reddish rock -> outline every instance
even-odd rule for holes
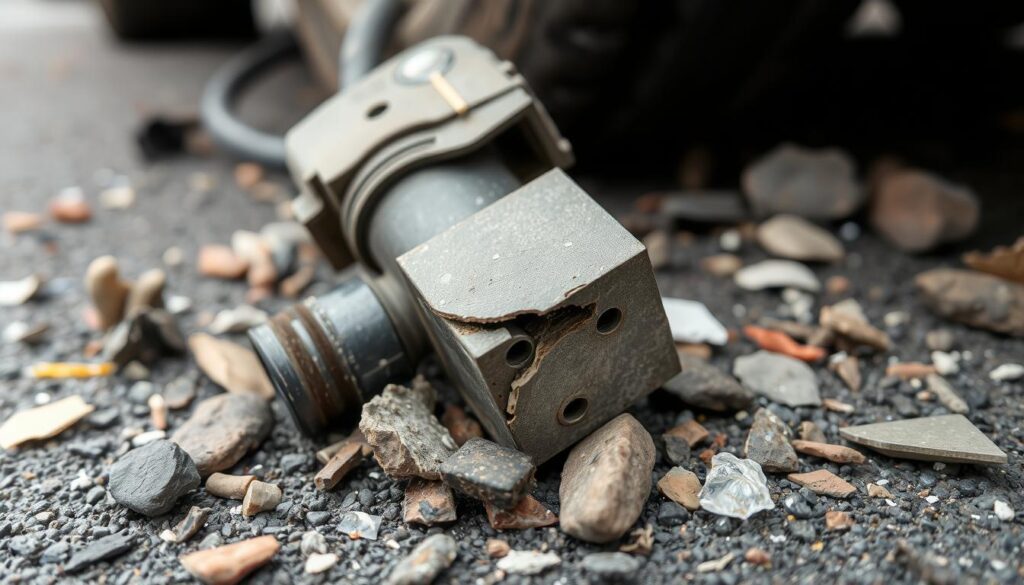
[[[403,519],[407,523],[431,526],[444,523],[453,522],[457,519],[454,495],[451,489],[441,481],[433,481],[416,478],[410,481],[406,488],[403,504]]]
[[[888,365],[886,369],[886,376],[895,377],[905,380],[924,378],[932,374],[936,373],[935,365],[916,362],[896,362]]]
[[[250,573],[268,562],[281,547],[274,536],[266,535],[219,547],[197,551],[180,557],[180,561],[185,569],[195,577],[208,585],[232,585],[239,582]]]
[[[81,223],[88,222],[91,218],[91,208],[87,201],[79,193],[73,196],[71,195],[63,195],[59,196],[50,202],[49,207],[50,215],[57,221],[63,223]]]
[[[802,440],[793,440],[791,444],[795,450],[799,453],[825,459],[837,463],[846,464],[844,463],[861,464],[866,462],[865,456],[860,452],[848,447],[818,442]]]
[[[825,513],[825,517],[826,529],[830,531],[840,531],[847,530],[853,526],[854,522],[851,516],[846,512],[835,510],[831,510]]]
[[[336,451],[314,478],[314,484],[320,491],[329,491],[335,488],[340,481],[351,471],[359,466],[364,457],[361,445],[356,442],[348,442]]]
[[[792,473],[787,476],[788,480],[801,486],[806,487],[815,493],[821,495],[826,495],[838,498],[845,498],[856,492],[856,488],[852,485],[841,478],[824,469],[806,473]]]
[[[485,508],[489,522],[495,530],[518,530],[555,525],[558,521],[558,517],[532,496],[526,495],[513,509],[503,510],[489,503],[485,503]]]
[[[666,431],[665,435],[667,435],[681,438],[686,441],[691,448],[704,441],[709,437],[709,432],[695,420],[689,419],[681,424]]]
[[[970,235],[977,227],[980,211],[980,207],[976,197],[969,189],[951,184],[936,176],[920,170],[909,169],[889,173],[881,178],[871,206],[870,221],[874,229],[894,245],[907,252],[924,252],[944,243],[958,241]]]
[[[205,245],[200,249],[197,264],[198,272],[205,276],[232,280],[244,277],[249,267],[248,262],[237,256],[230,247],[221,245]]]
[[[782,332],[749,325],[743,329],[745,335],[752,340],[762,349],[785,355],[803,361],[812,363],[822,360],[826,355],[825,349],[818,347],[800,344]]]
[[[472,438],[483,438],[483,431],[480,424],[460,407],[452,404],[447,404],[441,419],[441,423],[447,429],[457,445],[460,447]]]
[[[5,230],[14,235],[36,230],[42,227],[43,222],[43,218],[40,214],[33,213],[14,211],[3,212],[2,221]]]
[[[767,566],[771,564],[771,556],[769,552],[759,548],[755,547],[747,550],[744,555],[744,558],[746,562],[759,566]]]
[[[486,540],[486,550],[489,557],[494,558],[502,558],[508,555],[511,549],[510,545],[505,541],[500,539],[490,538]]]

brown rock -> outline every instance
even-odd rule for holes
[[[131,286],[127,296],[125,314],[129,316],[147,308],[164,308],[163,293],[166,283],[166,275],[162,269],[152,269],[143,273]]]
[[[699,493],[702,487],[698,478],[694,473],[681,467],[673,467],[659,480],[657,486],[660,493],[684,507],[691,512],[700,508]]]
[[[842,531],[847,530],[853,526],[854,522],[851,516],[846,512],[835,510],[829,510],[825,515],[826,529],[830,531]]]
[[[263,167],[256,163],[250,162],[243,162],[236,165],[234,172],[235,183],[243,190],[250,190],[263,180],[264,172]]]
[[[694,357],[706,361],[710,359],[712,352],[711,347],[705,343],[696,343],[676,342],[675,347],[678,354]]]
[[[452,404],[447,404],[441,419],[441,423],[447,429],[457,445],[461,447],[464,443],[473,438],[479,438],[483,437],[483,432],[481,426],[475,419],[471,417],[460,407]]]
[[[746,457],[759,463],[764,471],[776,473],[796,471],[799,467],[799,462],[793,448],[789,443],[790,431],[784,422],[775,414],[764,408],[760,408],[755,414],[745,445],[745,451]]]
[[[830,398],[822,399],[822,405],[828,410],[839,413],[848,414],[855,412],[855,406]]]
[[[330,491],[352,470],[358,467],[364,458],[362,446],[358,443],[353,441],[348,441],[340,448],[314,477],[314,484],[320,491]]]
[[[557,516],[532,496],[526,495],[514,508],[503,510],[492,504],[485,502],[485,509],[490,525],[497,530],[518,530],[555,525],[559,521]]]
[[[826,293],[832,296],[838,296],[846,294],[851,288],[851,284],[850,279],[842,275],[834,275],[827,278],[825,282],[825,287]]]
[[[695,420],[689,419],[681,424],[666,431],[665,435],[675,436],[681,438],[687,442],[691,449],[698,444],[706,440],[709,436],[709,432]]]
[[[188,345],[199,367],[209,378],[229,392],[240,394],[251,394],[270,401],[274,396],[274,389],[255,353],[248,349],[232,342],[214,337],[204,333],[195,333],[188,338]]]
[[[245,576],[268,562],[281,547],[274,536],[266,535],[215,548],[196,551],[182,556],[180,560],[184,568],[195,577],[208,585],[232,585],[242,580]]]
[[[891,493],[885,488],[879,485],[870,482],[867,486],[867,493],[869,497],[876,498],[883,498],[892,499],[893,497]]]
[[[938,268],[919,274],[915,279],[915,285],[929,308],[944,318],[964,323],[971,326],[1009,335],[1024,336],[1024,285],[1015,283],[990,275],[964,270]]]
[[[958,241],[973,233],[977,225],[980,211],[977,199],[970,190],[951,184],[936,176],[919,170],[908,169],[890,173],[881,178],[871,206],[870,219],[873,228],[897,247],[908,252],[924,252],[944,243]]]
[[[411,480],[406,488],[403,503],[403,516],[406,523],[428,526],[451,522],[457,519],[454,495],[451,489],[441,481],[433,481],[416,478]]]
[[[510,545],[504,540],[493,538],[489,538],[486,542],[486,550],[489,557],[494,558],[502,558],[506,556],[511,549]]]
[[[827,442],[824,433],[818,425],[812,421],[802,421],[799,428],[799,435],[801,440],[815,442],[823,443]]]
[[[200,248],[197,265],[200,274],[211,277],[234,280],[242,278],[246,273],[249,267],[246,261],[238,257],[230,247],[221,245],[206,245]]]
[[[859,392],[862,382],[862,376],[860,370],[858,357],[846,355],[845,356],[829,363],[829,369],[837,375],[852,392]]]
[[[736,255],[727,253],[723,253],[706,257],[701,260],[700,267],[706,272],[716,277],[725,278],[733,276],[743,265],[743,261]]]
[[[26,442],[54,437],[72,426],[96,408],[88,404],[77,394],[56,401],[15,413],[0,426],[0,448],[10,449]]]
[[[888,335],[880,330],[844,311],[837,311],[828,306],[823,306],[820,311],[819,322],[821,326],[832,331],[836,334],[856,343],[866,345],[882,351],[888,351],[892,343]]]
[[[244,475],[240,476],[224,474],[218,472],[210,475],[207,480],[205,486],[206,491],[212,495],[223,498],[239,500],[243,500],[248,490],[249,486],[255,479],[255,475]]]
[[[664,268],[670,263],[671,257],[672,244],[670,235],[665,230],[654,230],[643,237],[642,242],[646,248],[653,269],[658,270]]]
[[[804,473],[791,473],[786,477],[792,482],[809,489],[815,493],[838,498],[845,498],[856,492],[856,488],[841,478],[824,469],[820,469],[812,472]]]
[[[418,477],[434,480],[440,479],[440,465],[456,451],[456,445],[448,432],[438,421],[432,411],[437,397],[431,388],[418,385],[412,389],[396,385],[388,385],[381,394],[364,404],[359,427],[368,442],[373,448],[375,458],[386,473],[393,478],[409,478]]]
[[[166,530],[160,534],[161,538],[167,542],[178,543],[185,542],[193,536],[204,527],[210,513],[212,509],[192,506],[186,516],[177,524],[173,530]]]
[[[599,543],[609,542],[622,536],[638,519],[649,492],[655,453],[653,441],[647,431],[629,414],[622,414],[595,431],[572,449],[563,468],[560,490],[561,510],[561,527],[566,533],[585,541]]]
[[[112,256],[101,256],[92,261],[86,271],[84,280],[86,290],[90,297],[99,319],[99,324],[102,329],[109,329],[118,324],[124,315],[125,305],[129,292],[129,285],[120,278],[117,260]]]
[[[79,189],[73,188],[67,190],[56,198],[51,201],[49,205],[49,211],[51,216],[57,221],[63,223],[83,223],[91,220],[91,208]]]
[[[862,464],[866,462],[865,456],[858,451],[848,447],[820,442],[816,442],[803,440],[793,440],[792,445],[797,452],[803,454],[825,459],[837,463],[845,464],[843,463]]]
[[[360,445],[362,454],[365,458],[371,456],[373,452],[372,448],[367,442],[361,431],[356,427],[349,436],[342,440],[331,444],[321,449],[316,452],[316,460],[325,465],[336,453],[348,444],[353,442]]]
[[[272,510],[282,501],[282,490],[276,485],[256,480],[250,482],[242,504],[242,514],[247,517],[256,515],[261,512]]]
[[[966,265],[975,270],[995,275],[1005,279],[1024,283],[1024,237],[1020,237],[1011,247],[998,246],[987,254],[975,251],[964,255],[963,260]]]
[[[916,362],[897,362],[888,365],[886,369],[886,376],[895,377],[905,380],[923,378],[936,373],[935,365]]]
[[[204,400],[197,406],[190,419],[172,435],[171,440],[176,443],[190,455],[202,476],[230,468],[251,450],[259,446],[269,433],[273,425],[273,416],[266,402],[252,395],[223,394]]]
[[[745,561],[754,565],[761,566],[767,566],[771,564],[771,556],[769,552],[759,548],[755,547],[747,550],[744,555]]]
[[[36,230],[42,227],[43,222],[43,218],[40,214],[33,213],[14,211],[3,212],[2,221],[5,230],[14,235]]]

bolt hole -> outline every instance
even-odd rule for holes
[[[367,111],[366,116],[367,118],[372,119],[377,117],[384,113],[388,108],[388,104],[384,101],[373,106]]]
[[[565,404],[562,409],[560,418],[562,423],[570,425],[578,422],[583,419],[588,409],[589,403],[587,399],[582,397],[577,397]]]
[[[534,347],[532,342],[528,339],[520,339],[514,343],[507,349],[505,357],[507,364],[511,367],[518,368],[526,364],[532,356]]]
[[[614,307],[606,310],[599,315],[596,325],[597,331],[601,334],[608,334],[616,330],[620,324],[622,319],[622,311]]]

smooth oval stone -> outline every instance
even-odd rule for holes
[[[844,250],[840,241],[829,232],[797,216],[785,214],[776,216],[759,225],[756,233],[758,241],[764,249],[772,255],[792,260],[818,262],[837,262],[843,258]]]
[[[225,393],[205,400],[197,406],[191,418],[174,433],[170,440],[176,443],[192,457],[200,474],[204,477],[212,473],[230,468],[251,450],[259,446],[269,433],[273,425],[273,417],[268,403],[257,395]]]

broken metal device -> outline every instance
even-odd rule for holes
[[[572,152],[513,65],[464,37],[437,37],[391,58],[344,92],[326,101],[286,135],[289,168],[301,191],[292,208],[335,268],[347,268],[346,279],[333,292],[295,304],[249,334],[270,378],[304,432],[315,435],[358,420],[362,405],[389,384],[409,381],[422,357],[435,352],[467,403],[494,440],[527,453],[540,463],[570,446],[678,372],[679,364],[646,249],[561,170],[573,161]]]

